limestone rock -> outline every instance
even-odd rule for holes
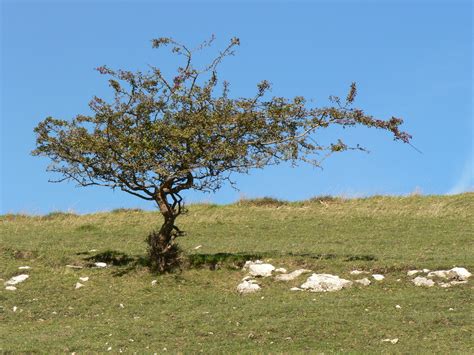
[[[248,270],[250,274],[251,275],[257,277],[269,277],[275,269],[274,265],[263,263],[262,261],[258,260],[254,262],[250,261],[246,262],[243,268],[243,270]]]
[[[419,273],[421,273],[424,271],[422,270],[410,270],[407,272],[407,276],[413,276]]]
[[[448,272],[448,277],[450,278],[457,279],[462,281],[466,281],[472,274],[466,269],[461,267],[457,267],[450,269]]]
[[[369,286],[371,283],[371,281],[367,278],[363,278],[361,279],[355,280],[355,282],[365,286]]]
[[[99,268],[103,268],[107,267],[107,264],[104,262],[95,262],[94,265]]]
[[[304,290],[298,287],[293,287],[289,290],[292,291],[304,291]]]
[[[427,278],[418,276],[419,277],[414,278],[412,281],[416,286],[431,287],[435,285],[434,281],[431,280]]]
[[[15,285],[24,281],[29,278],[29,275],[25,274],[20,274],[22,275],[18,275],[11,278],[7,281],[6,280],[5,285]]]
[[[5,289],[10,291],[14,291],[18,289],[14,286],[6,286]]]
[[[274,270],[275,272],[280,273],[286,274],[287,273],[287,269],[281,267],[279,268],[278,268]]]
[[[357,275],[366,274],[369,272],[358,270],[353,270],[349,273],[352,275]]]
[[[378,274],[373,274],[372,277],[377,281],[382,281],[385,277],[384,275]]]
[[[275,276],[275,280],[280,281],[290,281],[295,279],[304,273],[312,272],[310,271],[312,270],[303,269],[299,269],[287,274],[282,274]]]
[[[261,289],[259,285],[254,282],[256,281],[252,280],[248,280],[241,282],[237,287],[237,291],[242,294],[244,294],[253,293],[258,291]]]
[[[310,290],[312,292],[328,292],[337,291],[352,285],[352,282],[348,280],[342,279],[335,275],[327,274],[316,274],[314,273],[308,278],[306,282],[301,285],[301,288]]]
[[[75,289],[78,289],[84,286],[84,285],[78,282],[77,282],[75,286]]]

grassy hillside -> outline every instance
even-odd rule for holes
[[[473,350],[471,294],[473,279],[467,284],[449,288],[420,288],[413,286],[406,274],[407,270],[415,268],[441,269],[462,266],[474,271],[473,249],[474,193],[452,196],[376,197],[350,200],[322,198],[296,203],[287,203],[271,200],[244,201],[233,205],[192,205],[179,224],[189,234],[179,242],[189,256],[189,268],[175,274],[159,276],[149,274],[144,264],[146,234],[162,221],[158,213],[126,210],[84,215],[54,213],[46,216],[0,215],[0,276],[4,281],[21,272],[17,268],[28,264],[30,277],[15,291],[0,290],[0,351],[83,352],[87,351],[140,352],[184,351],[189,352],[290,352],[305,351],[328,352],[468,352]],[[291,270],[301,267],[354,279],[348,272],[356,268],[384,274],[386,279],[366,287],[359,286],[333,293],[290,292],[289,288],[300,285],[307,277],[281,284],[265,278],[261,293],[243,296],[237,295],[235,288],[245,274],[239,268],[244,260],[258,257]],[[95,261],[104,261],[112,265],[104,270],[88,267]],[[90,276],[84,287],[76,290],[74,286],[80,276]],[[384,338],[399,338],[398,344],[382,343]],[[67,269],[68,264],[83,265],[83,270]],[[158,285],[150,285],[155,278]]]

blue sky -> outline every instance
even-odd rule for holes
[[[235,57],[228,58],[221,67],[221,77],[230,81],[233,96],[253,95],[257,82],[266,79],[273,83],[273,94],[287,96],[303,95],[325,105],[329,95],[345,96],[351,82],[356,80],[359,90],[356,105],[381,118],[401,117],[405,119],[404,129],[413,135],[413,143],[423,154],[402,143],[395,142],[385,132],[362,129],[349,130],[345,136],[349,141],[362,143],[370,150],[370,154],[350,152],[334,156],[327,160],[322,171],[304,165],[294,168],[283,166],[254,171],[249,175],[235,177],[240,192],[227,186],[215,194],[186,193],[187,202],[206,202],[229,203],[242,196],[253,197],[269,196],[291,200],[301,200],[317,195],[363,196],[377,194],[407,194],[417,190],[425,194],[459,193],[473,187],[472,60],[472,1],[214,1],[114,1],[2,1],[1,16],[1,212],[45,213],[55,210],[72,210],[82,213],[129,207],[152,209],[153,205],[122,192],[99,188],[76,188],[73,183],[48,184],[47,160],[29,155],[35,144],[33,129],[46,116],[69,119],[80,113],[89,114],[88,103],[92,95],[107,96],[110,92],[105,79],[92,68],[105,64],[115,68],[138,69],[150,64],[170,69],[176,64],[176,59],[151,48],[150,39],[169,35],[184,43],[194,45],[214,34],[217,38],[215,50],[234,36],[240,37],[242,43]]]

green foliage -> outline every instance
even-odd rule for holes
[[[234,47],[241,43],[235,37],[224,50],[206,66],[197,69],[193,62],[195,52],[211,45],[213,38],[193,50],[169,38],[153,39],[153,47],[173,46],[172,52],[184,58],[184,65],[177,68],[176,76],[172,79],[166,78],[159,68],[153,67],[146,73],[111,69],[105,66],[98,67],[99,72],[110,77],[109,81],[116,97],[111,103],[95,96],[90,104],[93,116],[79,115],[70,121],[48,117],[36,127],[37,147],[32,154],[49,157],[52,161],[50,170],[59,174],[61,180],[75,180],[80,186],[100,185],[118,188],[145,199],[156,201],[166,210],[162,203],[172,198],[182,190],[191,188],[206,191],[215,191],[234,172],[245,173],[254,168],[261,168],[286,161],[304,161],[319,166],[322,158],[329,154],[350,149],[363,149],[359,146],[350,148],[341,139],[326,146],[315,143],[313,134],[333,125],[345,127],[358,125],[390,131],[396,139],[408,142],[411,136],[399,130],[402,120],[394,117],[386,121],[377,119],[352,106],[356,93],[356,87],[354,83],[344,103],[337,97],[331,97],[332,107],[313,108],[304,97],[268,97],[269,84],[266,80],[259,83],[255,94],[245,98],[234,98],[230,96],[229,83],[224,81],[219,85],[217,67],[226,56],[233,54]]]

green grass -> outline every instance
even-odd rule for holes
[[[160,276],[152,275],[147,271],[145,236],[162,221],[157,213],[123,209],[83,216],[56,212],[46,216],[0,215],[0,276],[4,281],[24,271],[31,276],[15,291],[0,290],[0,352],[105,352],[110,346],[115,354],[119,351],[145,353],[162,352],[165,347],[169,352],[242,353],[266,352],[449,353],[472,353],[472,280],[467,284],[445,289],[437,287],[426,289],[413,286],[405,272],[413,268],[441,269],[462,266],[474,271],[472,252],[474,209],[474,193],[452,196],[376,197],[350,200],[322,197],[295,203],[269,199],[247,200],[231,205],[192,205],[178,223],[189,234],[179,242],[188,255],[188,268],[176,273]],[[359,286],[333,293],[290,292],[289,288],[300,285],[306,276],[289,283],[278,283],[268,279],[260,281],[264,289],[259,293],[243,296],[237,295],[235,288],[245,274],[239,269],[245,259],[259,257],[290,270],[301,267],[354,279],[348,272],[357,268],[385,274],[386,280],[366,287]],[[105,261],[113,265],[105,270],[87,267],[95,261]],[[80,275],[91,277],[81,289],[73,289]],[[384,338],[399,338],[398,344],[382,343]],[[80,270],[65,268],[67,264],[84,265]],[[19,272],[18,266],[29,265],[32,269]],[[153,279],[159,280],[156,286],[150,286]]]

